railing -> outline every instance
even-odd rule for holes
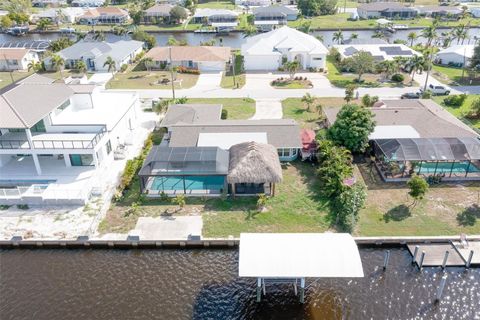
[[[73,189],[66,189],[62,187],[57,185],[47,184],[34,184],[29,186],[20,186],[13,188],[0,188],[0,199],[8,200],[9,199],[21,199],[24,197],[37,197],[42,200],[46,199],[61,200],[72,200],[85,199],[87,190]]]
[[[24,140],[0,140],[0,149],[30,149],[30,145],[27,139]]]

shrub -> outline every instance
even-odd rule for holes
[[[425,90],[427,91],[423,91],[422,94],[422,99],[430,99],[432,95],[432,92],[429,90]]]
[[[259,211],[263,211],[265,209],[268,199],[268,198],[265,194],[261,193],[263,194],[258,194],[257,204],[257,208]]]
[[[172,202],[180,207],[180,209],[184,208],[184,207],[186,203],[186,199],[184,195],[180,195],[180,194],[173,198],[172,197]]]
[[[29,208],[30,207],[26,204],[21,204],[17,205],[17,208],[21,210],[28,210]]]
[[[179,73],[190,74],[194,74],[199,75],[200,73],[200,71],[196,69],[187,68],[183,66],[179,66],[177,69],[178,74]]]
[[[462,106],[465,101],[467,97],[467,95],[465,94],[460,94],[458,95],[451,95],[445,98],[444,101],[445,105],[450,106],[455,106],[457,107]]]
[[[122,64],[120,69],[120,73],[121,71],[122,73],[126,71],[128,67],[128,65],[126,64]]]
[[[404,81],[404,76],[402,74],[396,73],[398,74],[394,74],[391,78],[392,81],[397,82],[399,83]]]
[[[228,118],[228,110],[224,109],[222,109],[221,114],[221,119],[225,120],[226,119]]]

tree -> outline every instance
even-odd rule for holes
[[[407,36],[407,38],[410,42],[410,46],[412,47],[414,42],[418,37],[418,35],[414,32],[410,32]]]
[[[399,63],[395,60],[386,60],[384,61],[383,61],[378,64],[377,65],[379,71],[385,73],[385,75],[386,79],[388,79],[394,74],[399,71]]]
[[[359,51],[352,55],[352,57],[347,60],[347,65],[352,71],[358,75],[357,81],[361,83],[361,78],[363,74],[373,71],[375,65],[375,61],[372,55],[365,51]]]
[[[4,0],[0,6],[3,10],[13,13],[19,13],[27,15],[31,12],[32,8],[32,4],[31,0]]]
[[[51,23],[52,24],[50,20],[45,18],[43,18],[39,20],[36,25],[39,30],[47,30],[50,25],[51,27]]]
[[[359,33],[353,32],[350,36],[349,38],[352,39],[358,39],[359,35],[357,34]]]
[[[353,175],[352,158],[350,153],[346,148],[335,145],[332,141],[325,139],[318,140],[318,152],[317,156],[320,165],[317,173],[321,187],[321,191],[325,197],[334,197],[342,193],[345,187],[344,181]]]
[[[470,61],[469,68],[475,72],[478,71],[480,71],[480,43],[474,47],[474,51],[472,56],[470,59]]]
[[[305,103],[307,106],[307,110],[310,111],[312,106],[315,101],[315,97],[311,96],[310,93],[306,93],[301,99],[301,102]]]
[[[472,119],[476,119],[480,118],[480,98],[477,98],[477,99],[473,101],[470,107],[470,109],[467,115],[467,117]]]
[[[172,199],[172,203],[173,203],[179,206],[179,210],[183,209],[185,207],[186,201],[185,196],[180,194],[173,198]]]
[[[41,70],[42,70],[42,63],[33,61],[32,61],[27,64],[28,71],[30,71],[37,72]]]
[[[188,17],[186,10],[182,7],[177,5],[178,6],[173,7],[170,12],[170,18],[176,22],[174,23],[180,23]]]
[[[102,42],[105,41],[106,38],[104,33],[99,31],[98,32],[94,32],[93,39],[96,41]]]
[[[49,49],[50,50],[53,52],[57,52],[62,50],[73,45],[74,43],[72,40],[67,37],[61,37],[57,39],[50,42]]]
[[[62,71],[65,65],[65,63],[64,59],[60,56],[56,54],[54,54],[51,58],[51,62],[52,66],[55,70],[60,72],[61,77],[63,80],[63,75]]]
[[[337,9],[337,0],[297,0],[297,6],[303,16],[312,17],[310,16],[330,15],[335,14]]]
[[[336,219],[336,224],[340,226],[344,230],[348,232],[352,232],[358,219],[358,215],[360,210],[364,207],[367,196],[366,188],[363,183],[357,183],[352,186],[347,187],[334,199],[333,204],[333,209]]]
[[[150,71],[151,66],[153,62],[153,58],[151,57],[146,57],[142,59],[142,63],[146,70],[149,71]]]
[[[75,63],[75,68],[77,72],[85,74],[87,70],[87,66],[86,63],[82,60],[80,60]]]
[[[437,28],[435,23],[432,23],[432,25],[428,26],[422,30],[421,34],[423,38],[427,39],[427,43],[426,46],[429,47],[432,43],[432,41],[438,37],[437,32]]]
[[[374,114],[369,109],[353,104],[346,104],[341,108],[333,125],[327,130],[327,137],[329,138],[337,144],[343,146],[352,152],[352,153],[365,151],[366,147],[368,146],[369,136],[373,131],[375,127]]]
[[[345,95],[344,100],[348,102],[347,103],[353,100],[354,98],[355,90],[358,88],[355,85],[351,84],[350,84],[346,86],[345,91]]]
[[[408,193],[413,199],[412,207],[415,207],[419,200],[423,199],[428,190],[429,187],[427,182],[422,178],[416,175],[413,175],[407,182],[407,186],[409,187],[409,191]]]
[[[9,28],[13,25],[13,21],[6,15],[0,18],[0,27],[1,29],[5,29]]]
[[[295,73],[299,70],[300,66],[300,64],[298,60],[295,60],[291,61],[286,61],[283,66],[284,66],[285,70],[289,73],[290,79],[293,79],[295,75]]]
[[[413,83],[415,74],[416,73],[420,72],[424,70],[425,62],[425,60],[423,56],[421,56],[413,55],[409,60],[407,63],[407,68],[410,70],[411,74],[411,80]]]
[[[341,44],[342,43],[344,39],[343,32],[340,30],[337,31],[333,33],[332,41],[337,42],[339,44]]]
[[[29,20],[29,15],[20,12],[10,11],[11,12],[7,15],[9,19],[10,19],[15,22],[15,23],[20,25],[27,24]]]
[[[148,49],[155,47],[156,43],[156,38],[152,35],[149,34],[142,30],[135,30],[132,35],[132,39],[135,40],[139,41],[143,41]]]
[[[373,107],[374,104],[379,101],[379,97],[377,96],[370,96],[369,94],[365,94],[362,98],[362,105],[367,108],[369,108]]]
[[[300,22],[298,27],[297,28],[298,30],[307,34],[310,32],[311,28],[311,24],[312,24],[311,20],[308,20],[302,19]]]
[[[113,79],[115,76],[114,74],[117,69],[116,63],[112,58],[111,56],[108,56],[104,64],[103,63],[103,67],[107,66],[108,68],[108,72],[111,72],[112,74]]]

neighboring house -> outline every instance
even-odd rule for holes
[[[444,180],[480,180],[480,142],[478,134],[471,128],[432,100],[387,100],[378,102],[370,109],[375,116],[376,127],[369,137],[370,143],[375,155],[375,165],[385,181],[403,181],[409,179],[414,173],[425,177],[436,176]],[[340,108],[324,108],[327,126],[331,126],[335,121]]]
[[[121,40],[114,42],[105,42],[82,40],[69,47],[58,52],[57,54],[64,59],[66,69],[75,68],[77,61],[84,61],[89,71],[107,71],[109,66],[104,66],[106,60],[110,57],[115,61],[117,71],[121,68],[122,65],[131,63],[136,56],[143,50],[143,42],[132,40]],[[51,69],[53,68],[50,56],[44,60],[46,68]]]
[[[73,0],[71,3],[72,7],[100,7],[104,5],[105,4],[105,0]]]
[[[185,2],[184,0],[156,0],[155,3],[158,4],[165,4],[178,5],[183,6]]]
[[[463,12],[460,7],[444,6],[425,6],[423,7],[418,7],[420,14],[429,17],[436,18],[459,19]]]
[[[99,7],[97,8],[89,9],[82,15],[77,18],[77,22],[80,24],[90,25],[105,24],[122,24],[127,22],[129,18],[128,11],[115,7]]]
[[[33,0],[32,2],[32,6],[35,7],[59,7],[67,5],[67,1],[65,0]]]
[[[134,143],[134,131],[138,126],[139,101],[137,92],[105,92],[92,85],[69,85],[55,82],[50,78],[35,74],[23,80],[3,89],[0,98],[0,189],[0,203],[57,204],[84,204],[94,190],[99,194],[106,191],[105,179],[117,173],[119,164],[113,166],[114,154],[123,154],[128,145]]]
[[[31,14],[30,20],[34,23],[38,22],[41,19],[46,19],[50,20],[53,24],[70,23],[75,23],[77,18],[84,14],[85,10],[83,8],[67,7],[69,8],[48,9],[43,11],[36,14]]]
[[[272,1],[270,0],[235,0],[235,4],[240,6],[250,6],[254,7],[259,6],[268,6],[272,4]]]
[[[230,31],[234,29],[238,26],[238,18],[239,14],[235,11],[224,9],[219,9],[201,8],[196,10],[191,20],[192,23],[200,23],[214,27],[219,31]]]
[[[358,16],[362,19],[370,19],[383,17],[393,19],[411,19],[415,18],[418,14],[418,9],[410,7],[407,7],[399,3],[395,2],[374,2],[360,5],[357,9]]]
[[[287,21],[295,21],[298,16],[298,11],[286,6],[272,5],[273,6],[262,7],[258,7],[253,9],[254,21],[255,26],[259,29],[263,31],[269,31],[279,25],[282,26],[287,24]]]
[[[333,47],[337,49],[340,54],[342,60],[350,57],[356,53],[360,51],[364,51],[370,53],[374,58],[378,62],[389,60],[393,60],[397,57],[409,58],[415,55],[420,56],[422,55],[418,52],[411,49],[405,45],[401,44],[350,44],[346,45],[333,45]]]
[[[0,48],[0,71],[28,70],[29,63],[34,62],[39,62],[39,57],[37,52],[29,49],[17,48]]]
[[[155,69],[163,69],[167,67],[171,55],[171,59],[174,66],[182,66],[191,69],[196,69],[200,71],[225,71],[226,65],[230,60],[231,56],[231,49],[228,47],[204,46],[175,46],[171,47],[154,47],[144,56],[152,59],[151,67]]]
[[[172,9],[177,6],[170,4],[157,4],[144,11],[142,18],[144,23],[146,24],[169,23],[171,22],[171,17],[170,13]],[[182,8],[188,16],[188,10],[181,7],[178,8]],[[175,21],[175,23],[181,23],[184,21]]]
[[[470,60],[473,56],[474,50],[475,45],[451,45],[449,48],[443,49],[436,53],[435,58],[435,63],[443,65],[447,65],[457,67],[463,67],[465,63],[465,65],[469,65]]]
[[[280,28],[272,31],[247,38],[247,42],[242,45],[241,50],[244,57],[244,64],[245,70],[276,70],[282,66],[285,61],[299,60],[302,69],[314,68],[322,70],[326,70],[326,57],[328,53],[327,48],[319,40],[312,36],[294,29],[286,26]]]
[[[379,45],[388,44],[388,42],[382,39],[378,38],[350,38],[342,41],[342,44],[347,45],[347,44],[356,45]]]

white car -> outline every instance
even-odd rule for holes
[[[426,89],[432,93],[432,95],[448,95],[450,94],[450,90],[447,88],[443,86],[430,84]],[[423,88],[421,91],[423,92]]]

